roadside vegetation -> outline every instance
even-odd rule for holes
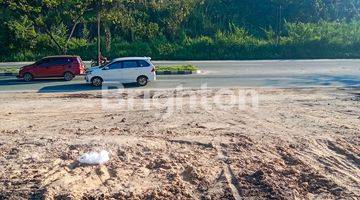
[[[194,72],[198,70],[199,70],[199,68],[193,65],[180,65],[178,66],[157,66],[156,69],[157,72],[172,71],[190,71]]]
[[[193,72],[198,70],[200,69],[196,66],[192,65],[176,65],[174,66],[156,66],[156,71],[160,72],[167,71],[191,71]],[[20,68],[21,67],[0,67],[0,73],[18,73]]]
[[[331,1],[325,0],[305,0],[301,1],[283,0],[230,0],[225,3],[221,0],[213,0],[209,1],[199,0],[132,1],[128,0],[74,1],[57,0],[41,1],[0,1],[0,44],[2,48],[0,52],[0,61],[19,61],[36,60],[42,56],[61,54],[74,54],[79,55],[85,60],[95,59],[97,47],[97,16],[100,12],[103,55],[109,58],[128,56],[150,56],[154,59],[172,59],[176,60],[197,59],[271,59],[320,58],[360,58],[360,1],[356,0]]]
[[[19,67],[0,67],[0,73],[18,73],[19,71]]]

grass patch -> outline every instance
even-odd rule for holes
[[[193,72],[199,70],[199,68],[193,65],[180,65],[178,66],[158,66],[156,67],[156,71],[160,72],[167,71],[191,71]]]
[[[199,70],[199,68],[193,65],[177,65],[175,66],[158,66],[156,67],[156,71],[160,72],[167,71],[191,71],[193,72]],[[18,73],[19,71],[19,67],[0,67],[0,73]]]
[[[0,73],[18,73],[19,72],[19,68],[17,67],[0,67]]]

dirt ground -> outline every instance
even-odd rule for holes
[[[312,89],[257,89],[259,100],[257,109],[250,106],[240,109],[221,110],[215,107],[209,108],[200,107],[189,109],[190,94],[205,93],[207,98],[212,98],[218,89],[213,89],[206,91],[188,90],[180,91],[163,91],[163,95],[148,97],[153,100],[166,101],[174,94],[184,100],[184,108],[175,110],[169,117],[161,117],[169,108],[167,104],[157,108],[143,109],[140,104],[143,96],[140,90],[134,91],[136,98],[133,110],[116,109],[104,109],[101,93],[63,94],[40,94],[32,93],[0,94],[0,199],[111,199],[265,199],[360,199],[360,93],[357,89],[314,88]],[[101,166],[92,166],[81,164],[76,160],[85,152],[105,150],[110,152],[110,161]]]

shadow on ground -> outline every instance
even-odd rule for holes
[[[25,82],[24,80],[13,78],[15,79],[11,79],[5,78],[7,79],[0,79],[0,86],[8,86],[25,85],[25,86],[28,85],[42,84],[47,83],[62,82],[66,82],[65,80],[57,78],[41,79],[37,79],[29,82]]]
[[[37,92],[42,93],[54,93],[69,92],[73,92],[92,91],[111,90],[119,89],[134,88],[139,88],[139,87],[136,83],[124,84],[105,84],[101,87],[95,87],[89,84],[83,83],[84,84],[79,83],[77,84],[68,84],[60,85],[46,86],[42,88]]]

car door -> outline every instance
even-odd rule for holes
[[[52,65],[50,67],[50,72],[51,76],[55,76],[60,77],[64,75],[65,71],[71,71],[71,62],[70,58],[56,58],[52,63]]]
[[[45,58],[36,63],[36,67],[34,71],[34,76],[37,77],[49,77],[50,75],[50,68],[52,60],[53,59],[47,58]]]
[[[121,82],[123,76],[122,71],[122,62],[120,61],[116,61],[114,62],[109,64],[105,66],[102,70],[102,76],[103,80],[107,82],[110,81],[117,81]]]
[[[139,66],[137,60],[129,60],[125,61],[122,61],[122,74],[124,82],[128,83],[132,82],[136,82],[137,77],[140,75],[139,72]]]
[[[66,68],[70,66],[70,60],[69,60],[66,58],[49,58],[44,60],[46,61],[39,65],[40,73],[40,77],[62,77],[64,74],[66,70]]]

